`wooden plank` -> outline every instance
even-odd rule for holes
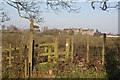
[[[6,59],[9,59],[9,57],[6,57]],[[11,57],[11,59],[14,59],[14,57]]]
[[[11,50],[7,49],[3,49],[2,52],[7,52],[8,51],[9,52]]]
[[[54,46],[55,43],[46,43],[42,44],[38,44],[39,47],[44,46]]]
[[[47,64],[49,62],[42,62],[44,63],[39,63],[40,65],[43,64]]]
[[[45,56],[54,55],[56,53],[52,52],[50,53],[41,53],[37,55],[39,56]]]
[[[14,47],[16,48],[11,48],[11,50],[17,50],[21,49],[18,47]],[[3,49],[2,52],[5,52],[10,51],[10,49]],[[28,45],[26,48],[28,49],[29,47]],[[24,45],[23,49],[25,49],[25,47]]]

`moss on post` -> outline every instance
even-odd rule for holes
[[[52,61],[51,60],[51,55],[48,55],[48,62]],[[51,47],[48,48],[48,53],[51,54]]]
[[[25,71],[25,79],[27,76],[27,60],[25,60],[25,69],[24,67]]]
[[[47,49],[48,50],[46,46],[45,48],[45,53],[47,53]]]
[[[58,58],[58,39],[56,37],[54,48],[55,56],[56,62]]]
[[[90,41],[89,37],[90,38],[88,34],[87,36],[87,56],[86,59],[88,64],[89,62],[89,39]]]

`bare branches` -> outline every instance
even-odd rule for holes
[[[77,8],[71,4],[73,4],[73,2],[65,2],[61,1],[57,1],[55,2],[48,2],[46,3],[51,9],[55,11],[59,11],[59,8],[65,9],[69,12],[77,12],[77,14],[80,10],[80,8]],[[74,7],[75,7],[75,8],[74,9]]]
[[[25,17],[20,14],[19,6],[18,3],[16,3],[18,11],[19,16],[23,18],[30,19],[27,17]]]
[[[115,6],[108,6],[107,3],[108,0],[99,1],[97,0],[96,1],[92,1],[91,4],[92,8],[95,9],[95,5],[93,4],[98,3],[103,4],[99,7],[104,11],[107,10],[109,8],[117,8],[118,7],[117,3]]]
[[[19,16],[26,19],[31,20],[29,19],[34,19],[34,22],[39,23],[43,21],[43,17],[41,17],[43,10],[40,8],[44,6],[42,6],[40,5],[44,3],[44,5],[45,3],[44,8],[46,4],[50,9],[51,9],[56,12],[60,11],[60,9],[64,9],[68,11],[69,12],[79,12],[80,8],[77,9],[76,7],[72,6],[72,2],[57,1],[53,1],[41,2],[18,2],[20,1],[14,2],[10,0],[6,1],[7,4],[15,8],[16,9],[17,9]]]
[[[3,22],[10,20],[10,19],[4,11],[2,7],[2,4],[0,4],[0,23],[4,23]],[[2,24],[0,24],[0,25],[1,25]]]
[[[24,18],[30,20],[30,19],[34,19],[35,22],[38,23],[42,22],[43,18],[41,16],[42,11],[40,11],[39,6],[38,4],[40,3],[34,2],[18,2],[20,1],[16,2],[8,1],[6,3],[11,6],[15,8],[16,10],[17,8],[18,13],[21,18]]]

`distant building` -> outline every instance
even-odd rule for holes
[[[116,34],[112,34],[110,33],[105,35],[107,36],[105,37],[114,38],[112,37],[116,38],[120,37],[120,35]],[[104,37],[102,36],[104,35],[100,36],[100,37]]]
[[[120,37],[120,36],[116,34],[117,35],[113,34],[106,34],[106,37],[116,37],[116,38]]]
[[[94,30],[92,29],[88,29],[76,28],[71,28],[67,29],[62,30],[67,33],[71,32],[70,31],[70,30],[74,31],[74,34],[79,34],[84,35],[88,34],[89,35],[94,35]]]

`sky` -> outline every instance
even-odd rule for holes
[[[78,2],[74,4],[74,6],[79,7],[81,8],[79,13],[70,13],[65,10],[62,10],[61,8],[61,12],[57,14],[52,10],[50,10],[47,12],[43,12],[41,16],[44,17],[44,22],[39,25],[41,27],[48,26],[50,29],[55,28],[59,29],[70,28],[70,27],[73,28],[79,28],[88,29],[88,28],[96,30],[97,29],[102,32],[117,34],[118,32],[118,10],[116,9],[109,9],[105,11],[103,11],[99,8],[97,6],[97,9],[93,10],[90,3],[88,2]],[[28,29],[30,24],[29,21],[24,19],[20,17],[19,16],[16,10],[12,7],[6,4],[4,4],[3,7],[5,11],[10,18],[11,20],[4,23],[4,25],[8,26],[13,25],[17,26],[19,28],[24,29]],[[115,3],[108,3],[112,5]]]

